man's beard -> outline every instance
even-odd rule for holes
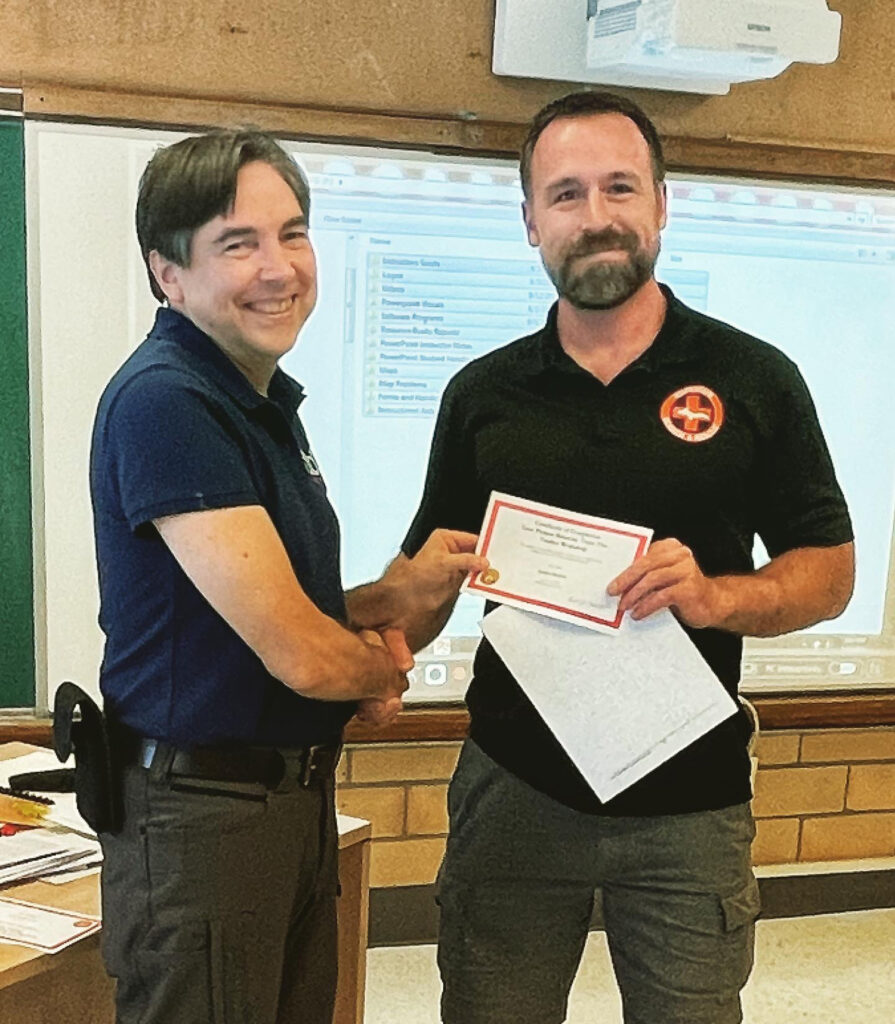
[[[551,265],[541,253],[545,269],[561,297],[577,308],[589,310],[602,310],[614,308],[622,304],[651,278],[658,255],[658,240],[655,253],[645,249],[634,232],[620,232],[611,228],[598,232],[585,232],[571,245],[559,254],[557,262]],[[623,260],[591,261],[585,264],[579,264],[579,258],[610,250],[623,250],[628,256]]]

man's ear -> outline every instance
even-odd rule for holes
[[[528,200],[522,201],[522,212],[529,243],[532,247],[538,247],[540,243],[539,236],[534,220],[530,204]]]
[[[180,277],[183,268],[163,256],[156,250],[152,250],[148,255],[149,267],[158,285],[168,301],[169,306],[176,308],[182,306],[184,298]]]

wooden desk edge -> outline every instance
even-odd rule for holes
[[[372,834],[372,824],[367,820],[341,814],[337,814],[337,823],[339,846],[340,851],[370,838]]]

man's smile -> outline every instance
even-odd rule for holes
[[[280,315],[290,312],[295,304],[296,295],[283,298],[269,299],[261,299],[245,303],[243,307],[252,312],[268,315]]]

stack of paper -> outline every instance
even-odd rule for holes
[[[89,864],[95,864],[99,857],[99,845],[97,841],[72,833],[58,833],[39,828],[20,831],[10,836],[0,836],[0,885],[31,880],[62,870],[83,869]]]
[[[55,883],[65,882],[97,870],[102,860],[101,848],[89,826],[77,810],[75,795],[71,793],[48,793],[53,804],[43,821],[44,827],[19,832],[11,836],[0,836],[0,885],[39,878]],[[8,786],[10,777],[23,773],[39,772],[73,766],[73,759],[61,766],[53,752],[41,750],[16,758],[0,761],[0,785]]]

